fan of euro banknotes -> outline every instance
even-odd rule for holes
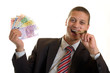
[[[15,18],[11,18],[11,29],[19,29],[17,30],[21,31],[22,34],[20,38],[19,36],[20,39],[24,39],[32,37],[37,35],[38,34],[37,31],[38,28],[34,22],[28,17],[24,15],[19,15],[21,16],[16,16]]]

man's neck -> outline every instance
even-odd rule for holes
[[[70,45],[72,45],[78,42],[80,39],[75,40],[77,39],[72,40],[64,36],[64,40]]]

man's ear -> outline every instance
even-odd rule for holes
[[[67,26],[67,20],[66,18],[65,26]]]

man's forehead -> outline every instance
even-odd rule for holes
[[[69,14],[71,15],[72,14],[79,14],[77,13],[86,15],[88,14],[83,11],[75,11],[77,10],[73,11]]]
[[[70,16],[70,19],[74,19],[83,21],[87,21],[86,20],[85,18],[80,18],[76,17],[72,16],[74,17]]]
[[[72,13],[71,11],[70,18],[74,18],[82,20],[86,20],[85,21],[89,19],[87,18],[89,18],[87,14],[81,11],[73,11]]]

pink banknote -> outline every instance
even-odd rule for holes
[[[24,39],[32,37],[36,35],[37,33],[34,32],[37,31],[36,25],[30,25],[30,26],[19,28],[19,30],[20,30],[22,34],[20,38],[20,39]]]

